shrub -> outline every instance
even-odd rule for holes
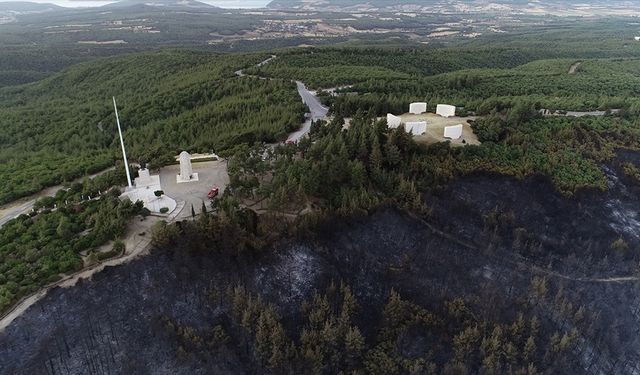
[[[151,214],[150,210],[145,207],[144,207],[140,210],[140,214],[142,217],[146,217],[150,215]]]
[[[169,208],[165,207],[163,207],[160,209],[160,213],[165,214],[169,212]]]
[[[98,253],[97,256],[98,260],[102,261],[103,260],[111,258],[119,255],[119,253],[113,250],[110,250],[110,251]]]
[[[165,221],[161,221],[153,225],[152,232],[152,244],[159,248],[165,248],[169,246],[177,236],[178,234],[176,227],[173,225],[168,225]]]
[[[629,247],[625,240],[621,238],[618,238],[617,240],[613,242],[610,246],[611,249],[618,252],[625,252]]]
[[[116,241],[115,239],[113,246],[112,251],[118,254],[123,254],[126,248],[125,244],[122,240],[118,239]]]
[[[625,174],[633,179],[637,182],[640,183],[640,169],[635,166],[634,164],[630,163],[624,163],[623,167]]]

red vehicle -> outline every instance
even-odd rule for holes
[[[219,193],[219,187],[214,185],[207,195],[209,199],[212,199],[216,197]]]

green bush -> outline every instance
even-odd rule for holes
[[[117,253],[118,254],[123,254],[126,248],[125,244],[122,240],[118,239],[116,241],[115,239],[113,246],[112,251]]]

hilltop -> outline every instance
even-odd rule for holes
[[[25,12],[45,12],[64,9],[63,8],[54,4],[48,3],[41,3],[13,1],[11,2],[0,2],[0,12],[16,12],[20,13]]]

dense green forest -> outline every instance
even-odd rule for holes
[[[299,126],[305,109],[292,83],[284,80],[264,80],[248,77],[236,77],[233,71],[260,61],[265,55],[231,55],[221,56],[204,53],[177,51],[165,51],[105,59],[91,63],[80,64],[35,84],[0,89],[0,110],[4,114],[0,120],[0,176],[5,182],[0,189],[0,202],[7,202],[49,186],[112,166],[119,154],[111,96],[117,96],[129,154],[133,160],[148,162],[157,167],[184,149],[192,152],[228,149],[242,143],[271,142],[283,139],[286,134]]]
[[[144,211],[141,202],[119,201],[119,190],[108,191],[112,186],[121,184],[124,179],[124,172],[108,172],[94,179],[72,184],[68,189],[61,189],[55,196],[40,199],[34,207],[34,212],[29,215],[23,215],[7,223],[0,228],[0,312],[3,312],[21,298],[37,290],[45,284],[59,279],[62,274],[81,269],[84,265],[80,252],[97,248],[110,240],[117,239],[123,235],[130,218]],[[100,258],[118,255],[109,251],[98,255]],[[96,197],[100,191],[104,194],[98,199],[87,201],[88,196]]]
[[[638,60],[633,58],[581,60],[577,59],[561,59],[529,61],[533,56],[521,56],[505,49],[502,56],[500,50],[492,50],[489,57],[483,59],[482,54],[469,51],[454,52],[393,50],[389,51],[338,49],[318,49],[285,54],[270,64],[254,69],[255,73],[267,76],[292,76],[309,83],[313,86],[325,88],[347,85],[354,85],[342,90],[357,94],[326,98],[327,103],[332,105],[333,112],[348,117],[359,109],[373,110],[380,115],[406,112],[409,103],[418,100],[427,101],[432,111],[438,103],[447,102],[481,114],[487,114],[499,100],[505,102],[520,100],[533,101],[543,108],[567,110],[585,110],[633,107],[637,112],[638,78]],[[575,73],[569,74],[570,68],[577,63]],[[480,70],[472,67],[486,66]]]

